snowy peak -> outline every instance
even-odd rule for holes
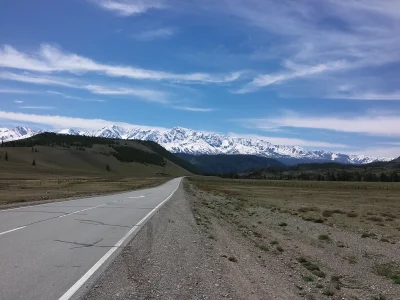
[[[81,135],[81,132],[73,129],[65,129],[57,132],[60,134],[73,135]]]
[[[213,133],[205,133],[180,127],[176,127],[166,130],[136,127],[131,127],[127,128],[116,125],[110,125],[94,131],[79,131],[72,129],[65,129],[57,132],[62,134],[77,135],[83,135],[116,139],[132,139],[153,141],[161,145],[171,152],[176,153],[182,153],[198,155],[203,154],[243,154],[254,155],[276,159],[287,164],[291,164],[317,162],[335,162],[347,164],[364,164],[379,161],[389,161],[393,159],[389,158],[376,158],[363,155],[350,155],[322,150],[310,151],[297,146],[275,145],[263,140],[231,136]],[[26,127],[17,127],[13,129],[0,128],[0,136],[4,141],[8,141],[27,138],[44,131],[36,131]]]
[[[18,127],[12,129],[4,128],[0,128],[0,139],[5,142],[8,141],[16,140],[21,139],[28,138],[38,133],[40,131],[35,131],[27,127],[22,127],[18,126]]]

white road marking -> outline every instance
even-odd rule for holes
[[[92,207],[77,211],[63,215],[58,217],[58,218],[62,218],[68,216],[82,212],[94,209],[100,207],[107,205],[109,203],[106,203],[101,205],[93,207]]]
[[[131,199],[144,198],[146,196],[138,196],[136,197],[129,197],[127,198]]]
[[[24,226],[20,227],[7,231],[0,233],[0,236],[5,234],[9,233],[22,229],[26,227],[27,226]]]
[[[150,212],[136,225],[120,240],[86,273],[62,296],[58,300],[67,300],[71,299],[74,295],[90,278],[110,257],[126,240],[130,237],[132,233],[136,231],[139,226],[145,221],[156,211],[166,202],[171,198],[178,189],[181,181],[179,181],[177,188],[172,192],[170,196],[169,196]]]

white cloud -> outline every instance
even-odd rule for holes
[[[73,88],[80,88],[76,85],[71,83],[68,83],[68,80],[59,78],[51,77],[41,77],[31,74],[19,74],[8,72],[0,72],[0,79],[4,80],[8,80],[21,82],[28,83],[44,85],[54,85]]]
[[[0,47],[0,67],[7,67],[19,69],[29,70],[41,72],[50,72],[55,69],[48,65],[48,63],[44,61],[40,58],[36,58],[32,55],[22,53],[18,51],[9,45],[4,45],[2,49]]]
[[[315,85],[321,83],[320,79],[335,78],[346,83],[356,80],[365,74],[373,74],[375,78],[375,84],[381,87],[388,86],[380,82],[375,73],[380,71],[375,69],[388,64],[400,62],[400,58],[397,52],[400,47],[400,36],[398,32],[400,25],[400,0],[329,0],[325,1],[317,0],[298,1],[286,0],[229,0],[213,1],[209,0],[202,5],[204,9],[208,5],[212,7],[207,11],[210,13],[215,11],[242,19],[251,26],[256,27],[266,32],[264,36],[254,31],[250,33],[256,37],[250,45],[255,48],[254,52],[264,57],[268,57],[268,61],[289,60],[297,64],[306,66],[305,73],[285,68],[281,70],[268,72],[264,75],[256,75],[254,79],[249,85],[242,88],[239,92],[250,92],[269,85],[312,76],[312,81],[302,82],[302,88],[313,93]],[[344,67],[328,66],[336,62],[346,62]],[[361,74],[360,69],[366,70]]]
[[[54,107],[48,106],[22,106],[19,108],[24,109],[30,109],[45,110],[50,110],[54,109]]]
[[[132,37],[137,40],[142,41],[150,41],[160,39],[167,39],[173,36],[177,33],[177,29],[170,27],[166,27],[164,28],[160,28],[144,31],[137,34],[134,34]]]
[[[26,90],[20,89],[0,89],[0,93],[11,94],[33,94],[38,92],[35,91]]]
[[[276,137],[259,135],[245,134],[230,133],[230,135],[237,137],[253,139],[257,139],[265,141],[275,145],[298,146],[309,148],[330,148],[328,149],[337,148],[349,148],[349,145],[325,142],[312,140],[308,140],[297,138]]]
[[[112,125],[123,126],[129,128],[134,128],[138,127],[146,129],[155,129],[161,131],[167,130],[165,128],[157,127],[152,127],[135,125],[127,123],[109,121],[101,119],[88,119],[68,117],[63,116],[30,114],[9,112],[4,111],[0,111],[0,120],[15,121],[26,124],[27,123],[31,123],[49,126],[53,128],[63,129],[68,128],[87,130],[97,130],[106,126]]]
[[[388,93],[380,93],[369,92],[365,93],[361,93],[355,94],[356,93],[344,94],[339,94],[326,97],[326,98],[337,99],[361,100],[368,101],[382,100],[383,101],[399,101],[400,99],[400,92]]]
[[[168,102],[166,98],[166,93],[152,90],[141,89],[123,88],[116,88],[112,89],[101,86],[92,85],[88,85],[84,87],[91,92],[95,94],[105,95],[126,96],[136,96],[145,99],[149,101],[160,103],[166,103]]]
[[[104,86],[86,84],[61,77],[42,77],[30,74],[19,74],[8,72],[0,72],[0,79],[9,80],[27,83],[43,85],[52,85],[86,90],[94,94],[104,95],[135,96],[146,101],[162,103],[168,103],[167,97],[169,95],[165,92],[153,90],[134,88],[119,88],[121,87],[111,88]],[[69,99],[74,99],[87,101],[104,102],[103,100],[90,99],[86,99],[79,97],[68,96],[68,95],[62,93],[51,91],[48,92],[62,96]]]
[[[379,144],[387,145],[396,146],[400,146],[400,142],[384,142]]]
[[[387,158],[395,158],[400,157],[400,147],[372,147],[374,148],[370,148],[362,149],[362,150],[349,153],[349,154],[362,155],[366,155],[374,157],[382,158],[386,157]]]
[[[64,93],[59,92],[50,90],[48,90],[47,93],[60,96],[65,98],[68,99],[73,99],[82,101],[93,102],[102,102],[102,103],[106,102],[105,100],[95,99],[85,98],[79,97],[68,95]]]
[[[183,106],[173,106],[174,109],[187,111],[196,112],[211,112],[215,110],[216,109],[210,108],[201,108],[197,107]]]
[[[181,74],[152,70],[144,69],[121,65],[112,65],[99,63],[91,59],[74,54],[67,53],[53,46],[46,44],[42,44],[38,53],[34,54],[30,54],[19,52],[9,45],[5,45],[0,51],[0,67],[19,69],[30,71],[43,72],[69,72],[75,74],[79,74],[93,72],[113,77],[125,77],[134,79],[151,80],[166,80],[175,82],[198,83],[225,83],[235,81],[241,76],[241,72],[236,72],[225,75],[213,75],[205,73],[195,73]]]
[[[163,1],[157,0],[90,0],[99,6],[104,9],[115,13],[120,16],[124,17],[142,14],[146,12],[151,9],[161,9],[165,8]]]
[[[278,117],[275,117],[263,119],[252,119],[240,120],[245,125],[264,130],[280,128],[302,128],[328,130],[342,132],[357,133],[378,136],[400,136],[400,114],[373,112],[362,115],[345,117],[346,116],[313,116],[301,115],[289,112]]]
[[[20,100],[15,100],[14,103],[20,104],[25,102],[21,100]]]
[[[273,84],[277,84],[285,81],[298,78],[307,77],[327,72],[334,71],[342,70],[349,66],[347,64],[345,61],[337,61],[311,66],[299,65],[294,63],[290,61],[285,62],[286,71],[281,73],[260,75],[258,76],[251,82],[237,92],[238,93],[245,93],[253,91],[259,88],[268,86]]]

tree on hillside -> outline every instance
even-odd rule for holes
[[[8,157],[8,152],[6,152],[5,155],[5,159],[7,162],[9,158]]]
[[[33,158],[32,165],[32,166],[36,166],[35,158],[34,160]]]
[[[397,172],[395,171],[394,171],[390,173],[390,181],[394,182],[398,182],[400,179],[400,178]]]
[[[109,165],[109,164],[106,165],[106,169],[109,173],[111,170],[111,169]]]
[[[383,182],[389,182],[390,180],[389,176],[385,173],[381,173],[380,176],[380,181]]]

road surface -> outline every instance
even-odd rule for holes
[[[174,179],[159,187],[114,195],[81,199],[6,210],[0,210],[0,300],[70,300],[79,298],[93,281],[105,268],[145,222],[160,207],[172,196],[179,186],[182,178]]]

